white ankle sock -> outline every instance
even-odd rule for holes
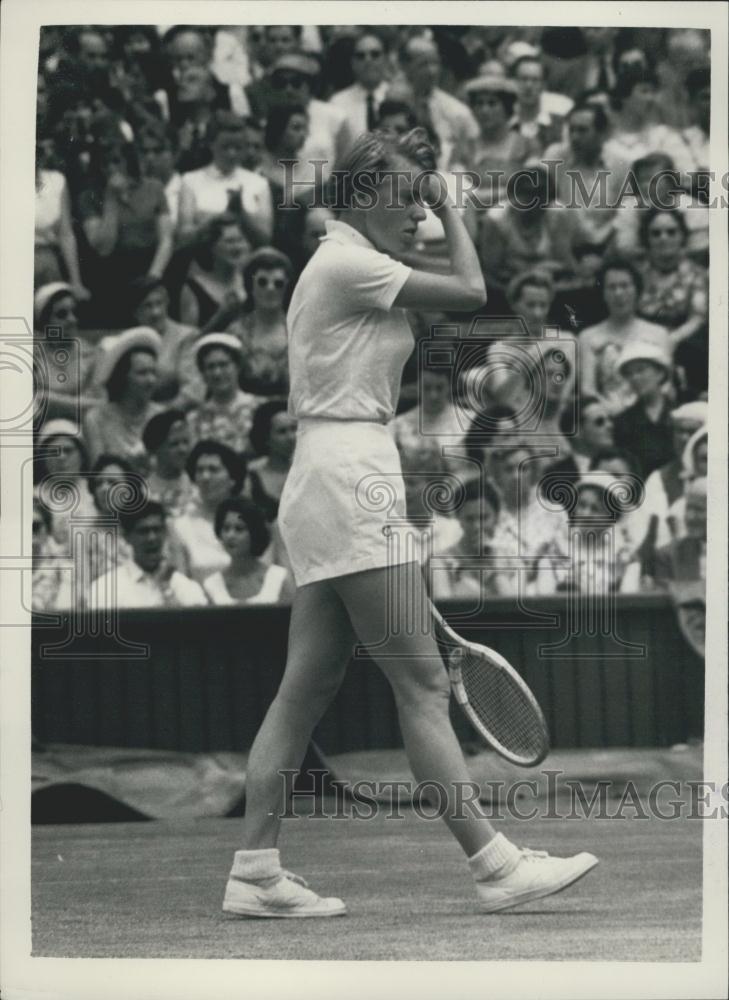
[[[235,852],[233,865],[231,871],[231,876],[243,880],[257,880],[273,876],[281,871],[279,850],[275,848],[270,849],[248,850],[240,850]]]
[[[472,857],[468,859],[469,867],[473,876],[476,881],[485,881],[497,874],[502,875],[509,874],[516,866],[521,856],[519,849],[499,832],[494,838]]]

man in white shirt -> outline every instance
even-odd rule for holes
[[[573,101],[565,95],[544,90],[544,69],[540,60],[537,56],[524,55],[515,62],[512,72],[518,89],[518,99],[512,127],[518,130],[520,134],[539,143],[543,150],[550,144],[562,141],[566,117],[573,107]]]
[[[437,86],[441,72],[441,61],[436,43],[422,36],[414,36],[406,42],[400,54],[401,63],[408,87],[407,95],[413,104],[416,115],[421,124],[430,126],[438,135],[441,146],[441,153],[438,164],[439,169],[448,169],[452,163],[470,163],[473,144],[480,134],[480,129],[473,114],[468,106]]]
[[[254,246],[270,242],[273,231],[273,206],[270,188],[266,179],[260,175],[244,168],[240,164],[245,155],[246,126],[244,121],[230,112],[217,112],[209,133],[213,162],[206,167],[183,174],[179,202],[179,235],[182,243],[195,238],[210,219],[226,212],[232,212],[241,218],[246,235]]]
[[[208,604],[203,590],[198,584],[164,562],[163,554],[166,535],[166,516],[164,507],[156,501],[148,501],[136,511],[120,514],[119,519],[125,538],[132,550],[132,559],[92,581],[87,603],[92,609],[112,607],[116,609],[158,607],[184,607]]]
[[[356,138],[362,133],[374,129],[378,123],[379,109],[388,92],[386,49],[384,42],[376,32],[366,31],[355,42],[351,63],[355,81],[352,85],[334,94],[330,99],[329,103],[345,113],[346,148],[350,147]]]

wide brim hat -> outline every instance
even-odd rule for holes
[[[280,71],[287,71],[296,72],[308,77],[315,77],[319,75],[320,69],[318,61],[311,56],[301,53],[288,53],[279,57],[273,65],[271,69],[271,76]]]
[[[504,77],[499,76],[494,73],[479,76],[467,82],[462,88],[462,92],[467,98],[477,93],[491,93],[499,95],[507,95],[513,98],[517,97],[518,91],[514,82]]]
[[[195,349],[195,355],[196,361],[199,367],[201,352],[208,348],[217,346],[224,348],[235,353],[237,357],[242,358],[242,346],[240,340],[232,334],[220,332],[220,333],[213,332],[203,336],[198,340]]]
[[[34,318],[36,323],[38,323],[44,312],[53,299],[62,294],[75,296],[72,286],[65,282],[58,281],[45,284],[37,290],[34,297]]]
[[[700,400],[685,403],[675,409],[668,415],[672,423],[680,423],[684,421],[697,424],[701,428],[708,422],[708,402]]]
[[[150,327],[137,327],[126,330],[117,335],[105,338],[100,343],[100,356],[96,372],[96,381],[102,385],[107,383],[120,359],[131,350],[143,348],[151,351],[158,357],[160,352],[162,343],[160,335]]]
[[[37,438],[38,444],[42,444],[52,438],[59,436],[63,436],[78,439],[80,438],[80,430],[79,426],[70,420],[63,418],[56,418],[45,422],[38,432]]]
[[[649,361],[663,368],[666,372],[670,372],[672,365],[670,359],[662,348],[657,345],[645,342],[636,342],[626,344],[619,357],[617,367],[621,373],[626,365],[635,360],[644,360]]]

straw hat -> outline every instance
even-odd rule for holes
[[[195,352],[196,361],[199,368],[201,352],[207,348],[217,346],[233,352],[242,360],[242,346],[240,340],[232,334],[224,333],[217,333],[213,332],[203,336],[198,341],[196,345]]]
[[[668,372],[671,370],[671,362],[665,351],[657,345],[646,342],[639,341],[626,344],[622,351],[618,361],[618,370],[622,373],[625,366],[635,360],[644,360],[649,361],[663,368]]]
[[[160,353],[162,342],[160,335],[150,327],[137,327],[126,330],[117,335],[105,338],[101,341],[100,359],[98,363],[96,379],[102,386],[107,383],[120,359],[131,350],[143,348],[152,351],[157,357]]]
[[[38,445],[54,437],[61,436],[65,436],[77,439],[80,437],[80,428],[76,424],[69,420],[61,418],[46,421],[38,433]]]
[[[36,323],[39,322],[44,312],[52,300],[60,294],[67,294],[74,295],[71,285],[65,282],[58,281],[46,284],[39,288],[35,294],[34,299],[34,316]]]

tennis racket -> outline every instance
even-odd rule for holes
[[[527,685],[506,659],[488,647],[467,641],[454,632],[431,602],[432,615],[441,631],[440,642],[456,701],[473,726],[502,757],[520,766],[534,766],[543,761],[549,750],[549,738],[544,716],[536,699]]]

